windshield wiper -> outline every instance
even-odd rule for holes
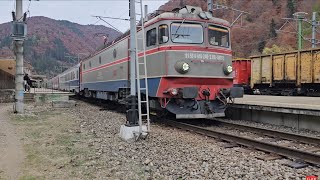
[[[177,35],[175,38],[179,37],[180,34],[177,34],[177,33],[181,26],[184,22],[186,19],[183,19],[183,20],[180,24],[176,30],[174,34],[171,35]]]
[[[171,34],[176,36],[174,37],[177,38],[180,36],[185,37],[186,36],[190,36],[190,34],[181,34],[175,33],[177,34]]]

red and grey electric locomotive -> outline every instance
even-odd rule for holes
[[[217,117],[224,116],[224,112],[227,106],[228,99],[235,98],[243,96],[243,88],[237,87],[233,87],[232,66],[232,56],[230,38],[230,24],[225,20],[213,17],[210,13],[202,11],[199,7],[186,6],[177,12],[166,12],[154,17],[145,23],[146,54],[146,58],[150,108],[156,112],[163,111],[169,112],[176,115],[176,118],[196,118]],[[120,100],[125,99],[130,91],[129,78],[129,48],[130,37],[126,36],[114,42],[101,51],[90,57],[82,61],[80,67],[80,91],[84,96],[101,99],[114,100]],[[142,31],[137,31],[137,37],[142,36]],[[139,53],[139,58],[142,59],[143,53]],[[141,50],[142,44],[138,44]]]

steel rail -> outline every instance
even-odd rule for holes
[[[279,155],[296,159],[302,160],[309,163],[317,165],[320,165],[320,155],[318,154],[303,151],[286,147],[283,147],[278,145],[260,141],[255,140],[239,136],[208,129],[188,124],[175,121],[168,120],[164,120],[163,123],[181,129],[190,131],[210,137],[217,138],[230,142],[231,142],[242,145],[248,147],[253,147],[253,148],[267,152],[274,153]]]
[[[223,124],[221,125],[226,125],[230,127],[233,127],[238,129],[247,130],[249,131],[258,133],[273,137],[280,137],[280,138],[289,140],[296,141],[308,144],[319,145],[320,145],[320,138],[313,137],[309,136],[304,136],[291,133],[283,132],[275,130],[271,130],[262,128],[254,127],[245,125],[237,124],[232,123],[223,121],[216,119],[214,119],[214,121]]]

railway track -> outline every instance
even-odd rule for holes
[[[200,126],[188,123],[165,119],[161,118],[160,120],[156,118],[156,122],[160,122],[168,125],[173,127],[189,131],[199,134],[214,138],[217,138],[228,142],[237,144],[263,151],[294,159],[301,160],[315,165],[320,166],[320,153],[305,151],[294,148],[287,147],[276,144],[270,142],[266,142],[259,140],[255,140],[254,138],[250,138],[243,136],[236,135],[231,133],[226,133],[227,131],[218,130],[210,129],[207,127],[200,127]],[[284,139],[302,143],[307,144],[311,144],[314,146],[319,147],[320,152],[320,139],[315,137],[301,136],[296,134],[288,133],[272,130],[237,124],[227,122],[216,119],[213,120],[206,120],[205,126],[222,125],[222,127],[233,128],[246,131],[251,133],[255,133],[271,137]],[[121,113],[125,112],[123,108],[119,108],[119,106],[109,105],[99,102],[77,97],[73,97],[72,99],[82,100],[82,101],[102,107],[108,110],[114,110]],[[198,121],[192,121],[193,123],[197,123]],[[189,120],[185,122],[191,122]]]
[[[320,138],[313,137],[309,136],[303,136],[291,133],[273,130],[269,129],[265,129],[256,127],[238,124],[222,121],[218,119],[214,119],[214,123],[215,122],[224,126],[230,127],[257,133],[272,137],[277,138],[279,138],[293,141],[305,143],[310,144],[317,146],[320,146]]]
[[[185,130],[200,134],[210,137],[217,138],[229,142],[234,143],[248,147],[250,147],[266,152],[277,154],[285,157],[304,161],[305,162],[310,163],[314,165],[320,165],[320,155],[315,152],[304,151],[294,148],[283,146],[269,142],[265,142],[260,140],[256,140],[251,138],[246,137],[224,132],[218,130],[214,130],[186,123],[175,121],[169,120],[165,120],[164,123],[173,127],[179,128]],[[302,136],[286,133],[281,132],[281,133],[277,132],[276,136],[279,137],[282,136],[286,139],[297,137],[299,142],[305,143],[307,144],[311,143],[315,145],[320,146],[319,139]],[[247,127],[240,125],[236,125],[229,123],[225,123],[230,126],[234,126],[240,129],[245,129],[250,131],[253,130],[256,132],[261,131],[257,133],[267,134],[274,136],[276,135],[270,134],[276,131],[270,131],[266,129],[261,130],[260,128]]]

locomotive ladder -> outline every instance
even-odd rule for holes
[[[139,10],[136,14],[136,20],[140,20],[140,25],[138,21],[138,23],[137,28],[140,29],[140,33],[137,33],[136,40],[135,39],[136,45],[136,69],[137,87],[138,101],[139,123],[139,131],[140,135],[141,135],[143,131],[142,126],[146,124],[147,130],[147,132],[150,132],[150,125],[149,104],[149,100],[147,76],[146,55],[146,44],[145,37],[144,18],[143,5],[142,0],[137,0],[135,1],[140,7],[140,13]],[[144,106],[146,111],[141,111]],[[145,94],[145,99],[142,95],[142,93]],[[140,16],[140,18],[137,17]],[[140,57],[141,59],[138,58]]]

